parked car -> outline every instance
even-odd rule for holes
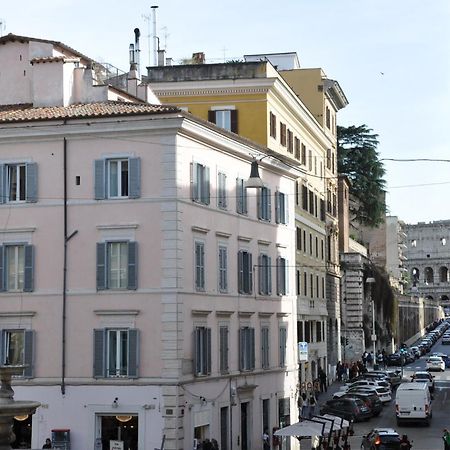
[[[443,345],[450,345],[450,335],[444,335],[441,342],[442,342]]]
[[[444,361],[446,369],[448,367],[450,367],[450,357],[446,354],[439,352],[434,352],[433,354],[432,352],[430,356],[436,356],[441,357]]]
[[[372,414],[369,408],[365,405],[363,401],[357,398],[341,398],[337,399],[328,400],[320,409],[320,414],[330,414],[338,416],[351,421],[362,421],[370,419]]]
[[[445,363],[443,359],[441,357],[437,356],[431,356],[427,359],[426,364],[426,370],[431,371],[445,371]]]
[[[391,401],[392,397],[390,389],[384,387],[378,386],[380,387],[368,386],[364,386],[360,387],[356,387],[352,388],[345,392],[343,393],[362,392],[370,392],[374,393],[378,395],[382,403],[387,403]]]
[[[392,387],[399,385],[402,381],[401,371],[399,370],[387,369],[389,370],[378,370],[368,373],[376,373],[383,374],[387,376],[390,382]]]
[[[405,361],[401,354],[398,352],[396,352],[386,356],[386,364],[389,366],[399,366],[403,365]]]
[[[366,435],[363,435],[362,439],[361,448],[363,450],[373,450],[377,449],[390,450],[401,450],[400,443],[401,439],[399,434],[395,430],[391,428],[378,428],[371,431]]]
[[[418,346],[412,346],[410,349],[410,351],[414,354],[416,358],[419,358],[421,355],[421,351]]]
[[[364,402],[371,410],[372,416],[377,417],[381,412],[383,408],[383,404],[377,394],[370,392],[361,392],[355,391],[357,392],[347,393],[341,398],[358,398]]]
[[[430,372],[424,371],[416,371],[411,377],[411,382],[426,382],[431,393],[432,392],[433,392],[435,387],[434,376],[429,373]]]
[[[390,383],[386,381],[378,380],[377,380],[360,379],[356,381],[351,383],[347,383],[343,386],[341,386],[340,390],[348,390],[352,388],[362,387],[366,386],[377,387],[384,387],[389,389],[390,391]]]

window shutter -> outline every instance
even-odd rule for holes
[[[267,260],[268,268],[267,272],[267,276],[268,294],[271,295],[272,293],[272,282],[271,273],[272,269],[271,264],[271,257],[268,257]]]
[[[251,253],[247,253],[248,257],[248,294],[252,294],[253,290],[253,272],[252,255]]]
[[[238,291],[239,293],[243,293],[244,288],[243,290],[244,285],[243,280],[244,282],[244,271],[243,273],[244,267],[244,256],[243,251],[239,251],[238,254]]]
[[[240,327],[239,332],[239,368],[241,371],[244,370],[245,366],[244,355],[245,335],[245,329]]]
[[[137,250],[138,252],[137,246],[138,248],[137,242],[129,242],[128,245],[128,283],[127,288],[130,290],[137,290],[138,263],[137,258],[138,257]]]
[[[236,212],[240,214],[243,214],[243,202],[242,181],[240,178],[236,178]]]
[[[199,200],[198,195],[198,164],[196,163],[191,163],[191,196],[193,201],[197,201]]]
[[[24,292],[32,292],[34,289],[34,254],[32,245],[25,245],[24,248]]]
[[[139,358],[139,330],[135,329],[129,329],[128,332],[128,378],[138,378]]]
[[[212,110],[209,110],[208,113],[208,121],[215,124],[216,122],[216,112]]]
[[[34,374],[34,342],[35,332],[32,330],[24,330],[24,363],[26,367],[24,369],[24,378],[33,378]]]
[[[205,204],[209,205],[210,203],[210,171],[209,167],[204,166],[204,173],[202,191],[202,200]]]
[[[264,188],[262,188],[257,190],[257,209],[258,219],[263,219],[263,206],[262,208],[263,202],[263,192]]]
[[[5,363],[4,354],[4,330],[0,329],[0,364],[4,364]]]
[[[106,199],[106,182],[105,178],[106,172],[106,160],[102,159],[103,160],[95,160],[94,165],[94,183],[95,199],[97,200]]]
[[[5,255],[4,246],[0,246],[0,291],[5,291],[6,287],[6,283],[5,282],[6,278],[5,271],[6,264],[5,259]]]
[[[94,347],[93,364],[93,368],[94,378],[98,378],[105,377],[105,345],[106,329],[94,329]]]
[[[139,198],[141,195],[141,162],[140,158],[129,158],[129,198]]]
[[[26,202],[37,202],[37,163],[27,163],[26,166]]]
[[[281,219],[280,196],[280,192],[276,191],[275,194],[275,220],[277,224],[281,223]]]
[[[201,372],[200,359],[201,350],[200,345],[200,338],[201,328],[197,327],[194,329],[193,336],[193,364],[194,376],[198,376]]]
[[[281,270],[282,272],[281,261],[281,257],[277,257],[276,263],[277,277],[276,281],[277,283],[277,295],[282,295],[282,287],[281,285],[282,281],[282,277]]]
[[[0,204],[6,203],[6,197],[7,193],[6,184],[6,175],[5,170],[6,172],[6,166],[2,164],[0,164]]]
[[[223,373],[228,371],[228,327],[224,326],[220,327],[220,371]]]
[[[267,212],[266,219],[269,221],[271,221],[271,191],[268,187],[267,190]]]
[[[97,243],[96,252],[97,267],[96,274],[96,278],[97,290],[103,290],[107,289],[107,282],[106,277],[107,273],[106,248],[106,243]]]
[[[205,350],[206,370],[206,374],[210,374],[211,372],[211,328],[207,328],[205,329],[206,333],[206,346]]]
[[[258,258],[258,268],[259,288],[259,294],[262,295],[265,293],[264,290],[264,270],[265,268],[263,264],[264,264],[264,259],[263,255],[259,255]]]
[[[250,369],[254,370],[255,366],[255,329],[250,327],[249,332],[249,347],[250,353],[249,351],[250,359]]]
[[[230,113],[231,131],[235,133],[238,133],[238,111],[236,110],[231,110]]]
[[[289,210],[288,197],[287,195],[283,195],[283,211],[284,219],[283,223],[288,224],[289,224]]]

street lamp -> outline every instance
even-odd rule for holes
[[[372,297],[372,286],[375,282],[375,278],[369,276],[366,280],[366,284],[368,285],[371,304],[372,310],[372,333],[371,338],[373,345],[373,357],[375,361],[376,355],[376,343],[377,339],[375,325],[375,305],[374,301]]]

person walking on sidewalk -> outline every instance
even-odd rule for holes
[[[444,450],[450,450],[450,433],[446,427],[443,431],[443,436],[442,436],[444,443]]]
[[[318,374],[320,385],[320,391],[323,392],[327,392],[327,377],[325,372],[320,366],[318,370]]]

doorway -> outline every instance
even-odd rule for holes
[[[32,415],[27,415],[25,416],[18,416],[14,418],[13,425],[13,431],[15,435],[16,439],[10,446],[14,449],[27,449],[31,448],[32,424]]]
[[[241,450],[250,450],[251,448],[250,438],[251,434],[250,425],[250,413],[249,402],[245,402],[240,404],[241,414]]]
[[[101,435],[96,438],[101,440],[101,450],[110,450],[110,441],[116,441],[123,442],[123,446],[124,450],[138,450],[138,415],[119,414],[121,415],[101,415],[97,416],[98,425],[99,425],[98,429]]]

